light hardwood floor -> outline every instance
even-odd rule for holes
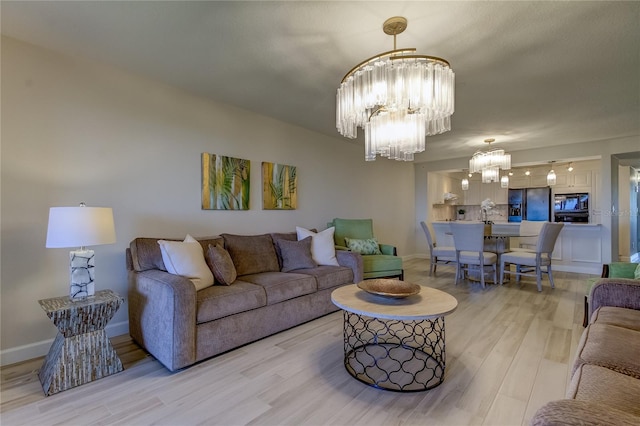
[[[48,397],[44,396],[37,377],[42,358],[2,368],[0,418],[1,425],[94,424],[115,424],[138,425],[150,424],[273,425],[402,425],[425,424],[461,425],[471,424],[504,425],[527,424],[537,409],[547,401],[564,397],[571,362],[582,330],[584,283],[589,275],[556,272],[556,289],[552,290],[545,279],[542,294],[536,291],[535,281],[525,277],[521,286],[511,283],[501,287],[491,284],[483,291],[478,283],[465,282],[453,286],[453,267],[439,266],[436,277],[428,277],[428,260],[415,259],[405,263],[407,281],[444,290],[459,300],[458,310],[446,317],[446,372],[444,384],[429,391],[403,394],[371,388],[353,379],[343,368],[342,314],[337,312],[203,362],[177,373],[170,373],[125,336],[114,338],[114,345],[125,366],[124,372]]]

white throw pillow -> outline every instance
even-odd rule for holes
[[[310,236],[312,237],[311,251],[313,260],[319,265],[328,265],[339,266],[335,253],[334,240],[334,235],[335,227],[331,227],[318,233],[300,227],[296,227],[297,237],[299,241]]]
[[[196,288],[197,291],[213,285],[214,279],[211,271],[206,263],[202,247],[193,237],[187,235],[184,242],[160,240],[158,241],[161,251],[164,264],[169,273],[186,277],[190,279]]]

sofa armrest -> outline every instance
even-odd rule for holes
[[[195,330],[196,326],[196,290],[192,282],[184,277],[170,274],[164,271],[153,269],[140,272],[129,271],[129,328],[132,338],[146,349],[165,366],[172,371],[182,368],[195,362],[196,358]]]
[[[591,289],[589,297],[589,319],[595,310],[602,306],[612,306],[640,310],[640,280],[621,278],[601,278],[595,283]]]
[[[588,426],[611,425],[637,425],[640,420],[640,417],[634,415],[614,408],[609,405],[591,401],[566,399],[566,400],[551,401],[540,408],[535,414],[530,423],[530,426],[542,426],[575,425]]]
[[[336,253],[336,258],[340,266],[347,267],[351,268],[353,272],[354,278],[354,283],[360,283],[363,279],[363,269],[364,271],[362,256],[358,253],[353,252],[349,251],[338,250]]]
[[[347,247],[339,245],[334,245],[335,250],[337,251],[339,250],[344,251],[348,251],[351,250]]]
[[[379,244],[380,250],[384,255],[390,255],[397,256],[397,250],[395,246],[386,244]]]

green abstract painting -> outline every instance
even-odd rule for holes
[[[284,165],[274,163],[262,162],[263,205],[263,209],[268,210],[292,210],[297,208],[297,170],[295,166]]]
[[[206,153],[202,153],[202,209],[207,210],[249,210],[250,183],[250,160],[236,158]]]

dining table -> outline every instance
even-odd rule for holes
[[[510,251],[510,239],[516,237],[534,237],[537,235],[523,235],[519,233],[519,226],[517,230],[499,229],[494,230],[490,223],[485,225],[484,246],[484,251],[494,253],[497,255],[497,265],[500,265],[501,259],[501,255]],[[468,278],[473,281],[480,281],[480,271],[479,267],[471,267],[468,274]],[[494,283],[491,275],[484,278],[486,282]],[[446,235],[453,235],[449,230]]]

